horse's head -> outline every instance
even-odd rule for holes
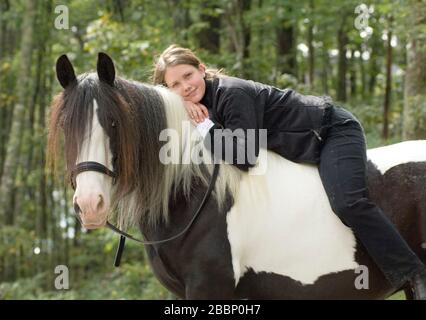
[[[63,131],[65,144],[65,155],[68,172],[75,190],[73,198],[74,208],[79,215],[83,226],[89,229],[99,228],[105,225],[111,206],[114,182],[120,185],[120,190],[125,190],[131,188],[129,183],[134,156],[129,147],[129,142],[132,138],[130,108],[128,104],[119,93],[115,81],[115,69],[112,60],[106,54],[100,53],[98,57],[97,68],[97,73],[84,74],[76,78],[71,61],[64,55],[57,60],[56,69],[57,77],[64,90],[56,99],[53,106],[49,134],[49,149],[56,148],[58,131]],[[113,182],[112,173],[117,174],[117,180]],[[121,165],[125,156],[127,165]],[[126,127],[126,130],[119,130],[119,126]]]

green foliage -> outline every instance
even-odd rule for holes
[[[59,290],[52,289],[48,290],[44,290],[44,283],[47,279],[47,273],[40,273],[31,278],[23,278],[13,282],[5,282],[0,284],[0,300],[29,299],[38,299],[71,300],[75,299],[86,300],[127,300],[150,299],[174,299],[174,296],[159,284],[158,280],[153,276],[152,272],[146,264],[136,263],[124,264],[118,269],[107,272],[105,270],[91,273],[89,277],[83,281],[81,280],[75,283],[71,280],[69,289]]]
[[[401,291],[396,293],[395,294],[388,298],[388,300],[406,300],[405,292]]]
[[[69,290],[56,290],[54,286],[55,277],[54,268],[44,270],[32,277],[24,277],[14,282],[6,282],[0,283],[0,299],[143,299],[172,299],[173,297],[158,281],[154,276],[146,260],[143,247],[139,244],[127,243],[124,253],[122,265],[118,268],[113,267],[113,260],[117,243],[117,237],[109,231],[101,230],[91,233],[84,233],[79,240],[80,244],[71,248],[69,264],[62,257],[56,261],[57,265],[66,265],[69,270]],[[22,263],[22,268],[28,263],[34,268],[38,257],[33,253],[34,237],[33,231],[31,237],[25,236],[25,230],[3,227],[1,236],[3,240],[10,239],[1,243],[0,250],[0,256],[9,255],[23,246],[27,254]]]

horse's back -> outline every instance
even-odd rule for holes
[[[407,141],[386,146],[371,149],[367,150],[367,154],[368,158],[375,166],[380,172],[383,175],[390,169],[403,164],[409,163],[413,163],[426,162],[426,140],[415,140],[411,141]]]

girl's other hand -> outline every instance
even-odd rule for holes
[[[190,101],[184,101],[184,104],[187,112],[192,121],[196,124],[198,124],[202,122],[207,118],[209,117],[208,110],[203,104],[199,103],[194,103]]]

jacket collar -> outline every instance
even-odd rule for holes
[[[212,79],[206,80],[205,78],[205,93],[203,97],[200,102],[201,104],[205,105],[208,109],[212,107],[213,97],[213,81]]]

